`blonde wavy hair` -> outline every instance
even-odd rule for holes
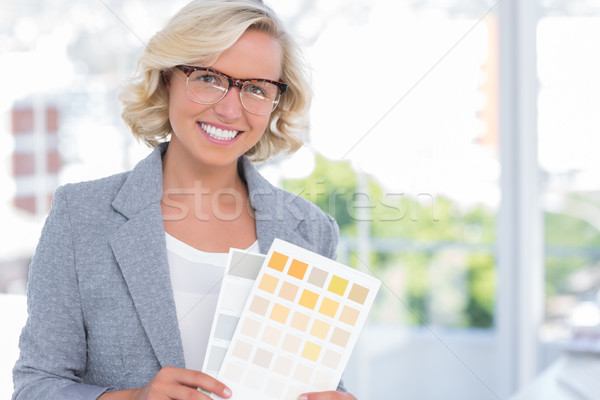
[[[271,9],[259,0],[195,0],[185,6],[171,19],[163,30],[154,35],[146,47],[139,61],[137,74],[120,90],[119,99],[123,104],[122,117],[135,137],[154,147],[168,139],[172,132],[169,116],[169,95],[162,75],[179,64],[197,64],[210,67],[224,50],[229,48],[249,29],[266,33],[278,41],[282,50],[282,73],[280,79],[288,85],[288,90],[283,94],[277,107],[272,113],[265,133],[257,144],[245,153],[252,161],[263,161],[282,151],[293,152],[303,145],[299,135],[304,132],[308,125],[307,111],[311,100],[311,92],[306,76],[306,68],[298,46],[285,30],[281,22]]]

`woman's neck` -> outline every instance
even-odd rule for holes
[[[224,190],[245,190],[245,185],[238,172],[237,160],[228,165],[219,166],[203,165],[182,155],[170,153],[168,148],[163,157],[163,190],[175,191],[179,188],[185,191],[201,188],[203,192],[210,193],[222,192]]]
[[[204,251],[215,252],[227,252],[231,247],[245,248],[251,245],[257,238],[255,222],[248,198],[248,188],[238,173],[237,162],[221,166],[206,166],[196,162],[191,162],[177,152],[170,152],[168,148],[163,157],[163,194],[161,204],[166,232],[191,246]]]

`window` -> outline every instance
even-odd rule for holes
[[[497,218],[500,205],[500,141],[498,123],[498,22],[493,6],[484,2],[463,2],[451,7],[432,2],[356,2],[345,11],[322,16],[328,22],[307,49],[313,68],[315,98],[311,118],[310,150],[318,155],[308,163],[305,153],[286,164],[314,170],[308,178],[284,180],[284,187],[300,194],[336,216],[343,237],[337,254],[340,260],[379,277],[383,283],[361,344],[354,354],[346,379],[358,398],[387,398],[390,393],[402,392],[404,396],[431,399],[445,397],[493,400],[503,382],[496,327]]]
[[[600,336],[600,217],[600,161],[596,149],[600,148],[600,78],[597,72],[600,67],[600,57],[596,50],[600,45],[600,10],[596,2],[548,2],[544,8],[544,13],[538,24],[538,72],[540,88],[538,106],[539,147],[538,151],[540,171],[542,178],[542,205],[544,212],[545,236],[545,322],[540,333],[541,340],[551,345],[557,342],[570,346],[584,344],[586,338],[596,338]]]

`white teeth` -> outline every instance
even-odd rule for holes
[[[203,130],[209,134],[213,138],[219,140],[230,140],[236,137],[239,131],[229,130],[225,130],[203,123],[202,122],[201,126]]]

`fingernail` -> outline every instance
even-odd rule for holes
[[[298,399],[299,400],[308,400],[308,396],[305,394],[303,394],[299,396]]]
[[[223,395],[228,398],[232,395],[232,393],[230,389],[229,388],[225,388],[223,391]]]

